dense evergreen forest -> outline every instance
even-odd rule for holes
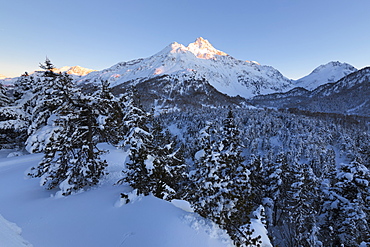
[[[108,81],[102,81],[99,89],[92,92],[83,91],[68,74],[54,73],[52,63],[48,59],[41,66],[45,71],[34,76],[25,74],[19,78],[11,92],[0,87],[0,148],[16,149],[22,151],[44,153],[43,159],[37,166],[30,169],[28,176],[41,179],[41,184],[47,189],[59,189],[66,196],[95,185],[105,176],[107,163],[100,157],[105,151],[96,147],[99,142],[107,142],[127,152],[128,159],[122,162],[122,177],[116,184],[129,184],[134,191],[120,195],[128,204],[132,194],[153,195],[164,200],[181,199],[188,201],[197,213],[211,220],[227,231],[237,246],[258,246],[259,239],[251,237],[250,221],[251,217],[262,217],[269,234],[270,239],[274,246],[365,246],[370,243],[370,127],[369,118],[289,110],[276,110],[264,108],[218,107],[188,108],[181,111],[176,110],[159,113],[151,109],[143,109],[137,97],[140,93],[134,88],[128,88],[122,95],[112,95]]]

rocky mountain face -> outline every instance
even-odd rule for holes
[[[282,108],[296,108],[302,110],[317,112],[324,112],[370,116],[370,67],[367,67],[352,73],[333,83],[329,83],[322,85],[311,91],[301,88],[296,88],[286,93],[281,93],[254,97],[251,101],[254,105]]]
[[[216,49],[206,40],[202,38],[198,38],[195,42],[190,44],[186,47],[175,42],[171,44],[158,53],[148,58],[119,63],[107,69],[91,73],[80,80],[81,84],[91,83],[95,83],[99,84],[102,80],[108,80],[112,87],[116,87],[129,81],[134,82],[153,81],[152,79],[158,78],[165,75],[172,80],[176,79],[181,85],[185,85],[185,80],[192,78],[196,81],[204,81],[221,93],[231,97],[238,96],[246,98],[250,98],[256,95],[278,92],[283,92],[292,88],[292,82],[281,74],[279,71],[269,66],[265,66],[254,62],[242,61],[234,58],[223,52]],[[179,91],[186,91],[184,88]]]

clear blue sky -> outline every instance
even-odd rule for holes
[[[100,70],[111,66],[119,62],[153,55],[174,41],[187,45],[199,37],[207,39],[218,49],[238,59],[245,60],[253,60],[265,65],[273,66],[289,78],[298,78],[308,74],[316,67],[331,61],[347,62],[358,68],[370,65],[370,0],[364,0],[249,0],[215,0],[211,1],[193,0],[181,1],[171,0],[91,0],[87,1],[77,0],[0,0],[0,73],[9,76],[18,76],[25,71],[30,72],[38,68],[38,64],[48,56],[57,67],[79,65],[83,67]]]

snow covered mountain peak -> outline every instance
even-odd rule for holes
[[[353,66],[347,63],[343,63],[338,61],[332,61],[328,63],[323,65],[318,66],[317,68],[312,71],[312,73],[319,73],[325,70],[327,70],[340,69],[340,70],[344,69],[356,71],[358,70],[353,67]]]
[[[198,37],[195,42],[189,44],[187,48],[187,50],[193,53],[196,57],[204,59],[210,59],[214,58],[215,55],[225,56],[229,55],[225,53],[216,49],[211,45],[209,41],[201,37]]]
[[[84,76],[96,70],[84,68],[80,66],[71,66],[73,67],[67,66],[65,66],[58,69],[55,69],[53,70],[55,73],[66,72],[67,74],[80,76]]]
[[[343,63],[338,61],[333,61],[326,64],[320,66],[315,69],[308,75],[296,81],[296,86],[302,87],[309,90],[312,90],[323,84],[335,82],[339,80],[345,76],[349,74],[357,71],[357,69],[351,65],[347,63]]]
[[[154,56],[162,55],[160,56],[166,56],[169,54],[179,54],[190,53],[194,55],[196,57],[202,59],[214,59],[216,55],[221,56],[227,56],[229,55],[224,52],[220,51],[216,49],[211,45],[209,41],[201,37],[195,40],[195,42],[189,44],[187,47],[183,45],[176,42],[174,42],[169,45],[160,52]]]
[[[162,50],[151,57],[138,59],[126,62],[122,62],[102,71],[93,72],[80,80],[81,83],[88,82],[98,82],[102,80],[108,80],[112,87],[123,84],[129,81],[137,82],[165,75],[170,77],[169,81],[185,81],[190,79],[195,80],[204,80],[218,91],[230,96],[240,96],[245,98],[249,98],[259,94],[263,94],[286,91],[292,87],[292,82],[275,69],[269,66],[261,65],[255,62],[248,62],[237,59],[223,52],[216,49],[205,38],[198,38],[195,42],[191,43],[187,46],[174,42],[167,46]]]
[[[8,77],[1,74],[0,75],[0,79],[4,79],[8,78]]]
[[[149,58],[162,57],[173,56],[173,54],[183,53],[187,52],[187,48],[183,45],[176,42],[173,42],[165,47],[164,49]],[[141,60],[140,58],[139,60]]]

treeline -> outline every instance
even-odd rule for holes
[[[361,128],[365,128],[366,130],[370,129],[370,117],[357,115],[353,115],[337,113],[319,112],[314,112],[306,110],[302,110],[297,108],[290,108],[286,109],[279,109],[279,111],[292,113],[294,114],[308,116],[317,118],[322,119],[326,119],[342,125],[348,125],[350,126],[357,125]]]

